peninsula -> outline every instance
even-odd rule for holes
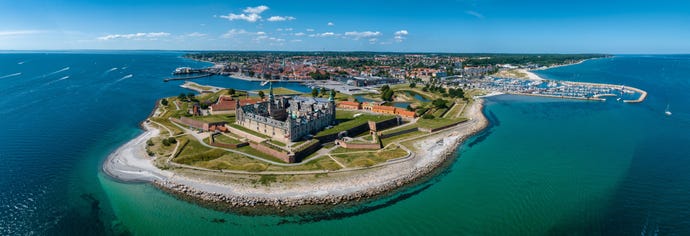
[[[438,72],[427,80],[419,78],[352,78],[355,82],[342,82],[334,77],[324,81],[313,79],[304,82],[314,87],[310,94],[273,86],[272,76],[261,76],[268,89],[245,91],[186,82],[182,87],[198,92],[160,99],[151,114],[142,124],[145,132],[113,152],[104,163],[103,169],[108,175],[123,181],[150,182],[164,191],[184,199],[217,209],[252,214],[293,214],[324,209],[365,202],[417,183],[436,172],[452,161],[459,143],[489,125],[482,112],[483,96],[506,93],[603,101],[605,96],[617,96],[627,102],[642,102],[647,94],[642,90],[625,86],[546,80],[529,71],[525,66],[489,65],[492,69],[464,69],[451,76]],[[222,71],[233,66],[216,64],[216,70]],[[389,74],[396,69],[384,65]],[[254,67],[265,73],[267,67]],[[372,70],[372,67],[363,67],[358,70]],[[577,60],[568,63],[581,63]]]

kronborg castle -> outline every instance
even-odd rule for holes
[[[334,98],[335,94],[332,90],[328,100],[316,98],[298,97],[289,98],[285,97],[275,98],[273,93],[272,84],[269,90],[269,100],[252,104],[240,105],[240,101],[236,99],[236,124],[240,125],[248,129],[268,136],[275,140],[287,143],[292,141],[296,141],[306,135],[317,132],[330,125],[334,124],[336,120],[336,106]]]

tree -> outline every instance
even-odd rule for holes
[[[387,89],[389,90],[385,90],[381,95],[382,100],[387,101],[392,101],[394,93],[392,89]]]
[[[409,87],[411,88],[415,88],[416,87],[416,83],[412,82],[413,83],[410,83]]]
[[[388,90],[390,90],[390,89],[389,85],[383,85],[380,89],[380,90],[382,93]]]
[[[167,141],[171,144],[176,144],[177,142],[175,138],[174,137],[171,137],[167,138]]]
[[[265,93],[263,91],[259,91],[258,94],[258,96],[262,99],[266,98],[265,97]]]
[[[421,117],[424,119],[434,119],[435,117],[434,115],[430,114],[426,114]]]
[[[186,96],[184,93],[180,93],[178,96],[178,99],[181,100],[186,100],[187,97]]]
[[[188,93],[186,94],[188,95],[186,95],[189,100],[191,100],[195,98],[195,97],[194,93],[190,92]]]
[[[324,96],[327,94],[327,89],[322,87],[320,91],[320,94]]]
[[[435,100],[432,102],[432,106],[433,105],[438,109],[446,108],[447,107],[446,103],[448,103],[444,100],[439,98]]]
[[[319,92],[317,88],[313,88],[311,93],[313,97],[317,97],[319,94]]]
[[[228,90],[228,92],[230,95],[234,95],[236,93],[235,89],[231,88]]]
[[[167,106],[168,104],[168,103],[167,99],[163,98],[161,101],[161,103],[163,106]]]

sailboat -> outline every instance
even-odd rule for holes
[[[270,82],[268,80],[263,82],[262,81],[261,86],[264,86]]]
[[[665,113],[666,116],[671,116],[672,114],[670,110],[669,111],[669,106],[667,103],[667,106],[664,113]]]

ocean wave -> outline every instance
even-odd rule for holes
[[[13,74],[6,75],[4,76],[0,76],[0,80],[1,79],[12,77],[21,75],[23,73],[15,73]]]
[[[66,67],[64,68],[63,68],[59,70],[45,74],[40,77],[45,77],[56,74],[69,70],[70,70],[70,67]]]
[[[54,80],[48,82],[43,84],[43,86],[46,86],[56,82],[64,80],[70,78],[70,75],[66,75],[68,76],[64,76],[58,79]]]
[[[127,75],[126,75],[116,81],[117,82],[119,82],[126,79],[134,77],[133,76],[133,74],[129,74]]]

